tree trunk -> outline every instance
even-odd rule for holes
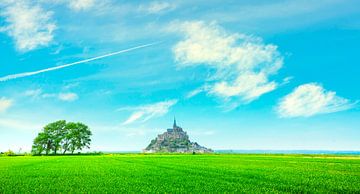
[[[64,156],[69,146],[69,142],[67,140],[65,144],[64,142],[64,150],[63,154]]]

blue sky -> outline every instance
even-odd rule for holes
[[[66,0],[41,1],[23,0],[18,1],[6,0],[0,2],[0,150],[30,150],[33,139],[45,124],[61,119],[85,122],[93,132],[92,150],[112,151],[131,150],[141,150],[157,135],[172,125],[172,120],[175,115],[179,124],[190,134],[190,139],[213,149],[291,149],[360,150],[360,115],[359,108],[360,60],[358,56],[360,41],[360,4],[357,0],[297,1],[276,0],[272,1],[166,1]],[[85,62],[78,62],[100,56],[104,58]],[[105,55],[119,51],[123,52],[110,56]],[[140,48],[125,50],[144,45],[148,46]]]

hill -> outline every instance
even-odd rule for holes
[[[152,140],[148,146],[142,151],[145,153],[149,153],[168,152],[185,153],[210,153],[214,151],[212,150],[207,148],[199,145],[197,142],[191,142],[188,135],[187,134],[181,127],[177,126],[175,118],[174,121],[173,128],[167,129],[167,131],[162,134],[159,134],[156,138]]]

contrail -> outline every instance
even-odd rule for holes
[[[159,42],[154,42],[156,43],[152,43],[138,46],[123,50],[118,51],[103,55],[87,59],[71,63],[62,65],[60,66],[53,67],[40,70],[31,72],[27,72],[16,74],[9,75],[2,77],[0,77],[0,82],[6,81],[19,78],[24,77],[30,76],[42,73],[56,70],[71,66],[88,62],[104,58],[111,56],[116,55],[134,50],[138,49],[155,45],[161,43]]]

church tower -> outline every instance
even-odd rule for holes
[[[177,128],[176,122],[176,118],[174,117],[173,129]]]

